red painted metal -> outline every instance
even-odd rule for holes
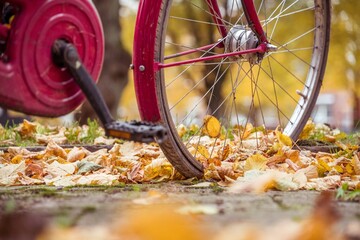
[[[155,76],[156,72],[154,66],[154,53],[157,23],[160,12],[161,0],[140,0],[135,28],[133,61],[134,73],[135,88],[140,115],[143,120],[155,122],[160,121],[160,112],[157,102],[157,97],[155,85]]]
[[[206,46],[201,47],[186,51],[178,53],[164,57],[164,60],[166,60],[182,56],[187,55],[198,52],[203,52],[207,50],[211,50],[217,48],[223,48],[223,46],[222,42],[218,42],[218,43],[206,45]]]
[[[5,56],[0,63],[0,105],[7,108],[34,115],[54,117],[66,114],[78,107],[83,102],[84,97],[77,85],[67,71],[54,65],[52,58],[51,49],[55,40],[60,38],[72,43],[76,46],[84,64],[96,81],[99,77],[102,66],[104,54],[104,39],[100,19],[91,1],[82,0],[6,0],[18,8],[9,33],[5,52]]]
[[[254,0],[241,0],[244,11],[244,13],[247,19],[248,23],[248,24],[252,30],[257,36],[259,39],[261,43],[268,43],[268,41],[265,33],[263,29],[257,14],[254,3]]]
[[[198,62],[203,62],[207,61],[221,58],[225,58],[233,56],[239,56],[247,54],[256,53],[265,53],[267,48],[265,44],[260,44],[257,48],[239,51],[231,52],[220,54],[215,54],[210,56],[198,58],[195,58],[187,60],[176,62],[169,63],[165,64],[159,63],[155,63],[155,69],[158,70],[164,68],[172,67],[177,66],[195,63]]]
[[[206,0],[207,3],[210,11],[212,15],[213,19],[216,24],[219,31],[222,37],[222,38],[226,38],[227,34],[226,24],[224,22],[219,8],[218,1],[216,0]]]

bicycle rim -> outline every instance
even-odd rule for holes
[[[278,127],[295,140],[308,120],[319,93],[325,68],[328,48],[330,21],[330,2],[326,0],[268,1],[254,1],[259,18],[270,43],[277,48],[261,57],[255,54],[227,57],[207,61],[182,64],[176,64],[185,60],[217,55],[229,52],[230,45],[223,44],[229,36],[222,37],[206,2],[189,0],[179,1],[163,0],[158,14],[152,66],[175,63],[174,66],[154,69],[154,85],[156,97],[156,109],[159,113],[159,119],[169,127],[169,140],[161,145],[165,154],[178,170],[186,176],[198,176],[202,169],[196,159],[212,158],[224,149],[234,137],[241,143],[244,136],[238,130],[235,134],[227,129],[245,129],[249,126],[262,127],[267,130]],[[245,35],[249,35],[250,30],[240,1],[218,1],[227,31]],[[204,119],[214,116],[220,123],[221,131],[218,135],[209,137]],[[186,130],[185,137],[183,132],[179,134],[179,126]],[[205,155],[202,149],[204,145],[208,149]],[[245,44],[252,40],[246,39]]]

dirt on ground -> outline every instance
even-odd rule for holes
[[[0,188],[0,239],[36,239],[41,235],[43,239],[58,239],[56,233],[65,229],[86,229],[87,235],[92,230],[99,233],[100,238],[93,234],[91,239],[107,239],[107,233],[131,229],[136,232],[138,227],[143,231],[148,226],[150,232],[157,228],[161,229],[170,224],[174,220],[174,225],[180,226],[181,219],[185,219],[185,223],[191,227],[197,226],[194,231],[205,239],[205,235],[219,239],[228,239],[225,234],[229,234],[234,230],[229,230],[230,226],[235,226],[238,232],[244,226],[251,226],[252,231],[268,231],[270,227],[284,228],[293,226],[309,219],[322,204],[318,200],[321,194],[315,191],[306,191],[286,192],[272,191],[262,194],[238,194],[228,193],[226,189],[209,183],[190,185],[183,183],[164,183],[160,184],[152,184],[86,187],[82,186],[74,187],[25,186]],[[326,210],[325,215],[335,218],[337,231],[350,239],[360,239],[360,201],[356,199],[352,201],[331,201],[332,210]],[[169,207],[183,217],[179,218],[165,214]],[[62,239],[79,239],[79,232],[73,232]],[[175,237],[163,238],[158,236],[158,239],[180,239]],[[275,235],[266,239],[278,239]],[[135,239],[157,239],[152,237]],[[189,239],[197,239],[194,234]],[[246,239],[264,239],[255,237]],[[127,239],[115,237],[112,239]],[[331,197],[336,193],[330,193]]]

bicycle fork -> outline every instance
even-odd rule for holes
[[[165,127],[161,125],[157,125],[153,123],[136,121],[127,122],[115,121],[110,112],[100,92],[88,71],[84,66],[81,61],[75,46],[63,40],[56,40],[53,45],[52,52],[53,60],[58,67],[67,67],[78,86],[79,86],[98,116],[105,129],[106,134],[113,137],[140,142],[147,143],[156,141],[161,143],[167,138],[167,131]]]

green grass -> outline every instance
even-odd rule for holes
[[[360,189],[350,191],[349,188],[348,183],[343,183],[341,187],[338,188],[336,193],[336,197],[338,200],[353,201],[360,198]]]
[[[61,126],[55,127],[49,127],[38,123],[34,132],[31,136],[22,136],[17,129],[20,125],[13,125],[7,124],[0,128],[0,146],[4,147],[11,146],[33,146],[38,144],[35,136],[38,135],[48,136],[50,137],[59,133]],[[104,135],[104,131],[97,121],[88,119],[87,123],[88,127],[84,133],[84,128],[80,127],[78,122],[75,122],[69,126],[67,126],[64,135],[67,141],[66,144],[93,144],[96,138]]]
[[[86,136],[81,138],[80,141],[82,143],[87,143],[85,144],[93,143],[95,139],[103,135],[102,133],[102,129],[101,128],[96,120],[92,120],[88,119],[87,122],[88,128]]]

